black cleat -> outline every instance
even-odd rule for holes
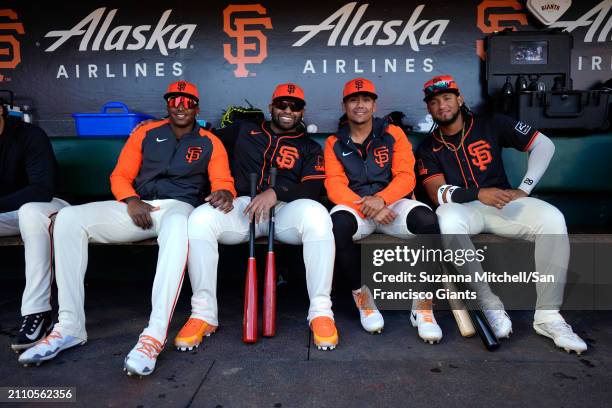
[[[24,317],[17,337],[11,346],[11,347],[15,352],[19,352],[28,349],[47,336],[50,332],[53,326],[53,321],[51,315],[51,311],[47,311],[41,313],[31,314]]]

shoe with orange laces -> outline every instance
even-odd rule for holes
[[[195,318],[189,318],[188,320],[176,336],[174,342],[176,348],[181,351],[190,351],[199,346],[202,341],[204,336],[209,336],[217,331],[217,326],[210,325],[210,324],[203,320]]]
[[[57,331],[52,331],[49,335],[32,347],[27,350],[19,356],[18,361],[25,366],[32,364],[38,366],[44,361],[50,360],[57,356],[58,353],[69,348],[87,343],[86,341],[69,335],[64,336]]]
[[[414,327],[418,327],[418,333],[424,342],[429,342],[430,344],[439,343],[442,338],[442,332],[440,327],[437,323],[433,313],[431,300],[424,300],[414,299],[413,301],[411,315],[411,322]]]
[[[338,333],[333,319],[326,316],[320,316],[313,319],[310,324],[314,338],[314,342],[318,349],[327,350],[332,350],[338,345]]]
[[[384,320],[382,315],[378,310],[374,302],[370,291],[368,287],[364,285],[362,288],[352,292],[353,298],[357,307],[359,310],[361,324],[364,330],[373,334],[376,333],[380,333],[384,327]]]
[[[138,342],[133,349],[129,352],[124,361],[124,369],[130,377],[132,374],[143,376],[149,375],[154,371],[157,358],[163,347],[162,343],[150,336],[146,335],[141,335]]]

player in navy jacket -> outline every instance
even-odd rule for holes
[[[588,348],[565,321],[559,312],[562,302],[569,257],[569,243],[564,216],[558,209],[544,201],[528,196],[546,170],[554,152],[554,145],[550,139],[527,124],[501,115],[486,118],[473,115],[465,106],[463,98],[454,79],[447,75],[434,77],[424,85],[425,103],[437,126],[430,135],[419,147],[417,154],[417,173],[431,200],[439,206],[437,210],[441,233],[446,235],[445,244],[453,248],[474,249],[469,236],[483,232],[535,241],[535,270],[544,275],[554,276],[554,283],[536,283],[537,299],[533,327],[537,333],[553,339],[556,345],[568,351],[573,350],[579,354]],[[508,337],[512,330],[512,325],[500,299],[493,294],[486,283],[475,284],[480,304],[498,337]],[[502,161],[502,150],[505,146],[529,153],[528,168],[518,187],[514,188],[509,184]],[[482,272],[482,266],[475,260],[457,268],[462,273]]]

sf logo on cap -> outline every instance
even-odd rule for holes
[[[177,86],[179,92],[180,91],[184,91],[186,89],[186,85],[185,81],[180,81]]]
[[[295,91],[295,86],[291,84],[290,83],[287,87],[287,90],[288,94],[293,94]]]
[[[363,86],[363,81],[361,80],[357,80],[355,83],[355,87],[357,90],[361,90],[362,89],[364,85]]]

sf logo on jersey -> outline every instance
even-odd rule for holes
[[[374,149],[373,152],[375,158],[374,160],[377,165],[382,168],[386,165],[385,164],[389,162],[389,151],[387,146],[382,146]]]
[[[279,156],[277,156],[276,161],[278,168],[285,169],[293,169],[297,160],[299,159],[299,155],[298,151],[296,147],[288,146],[282,146],[279,151]]]
[[[198,146],[194,147],[189,147],[187,150],[186,159],[187,163],[191,164],[192,162],[197,161],[200,159],[201,154],[203,150],[202,147],[196,147]]]
[[[468,151],[472,158],[472,163],[476,166],[482,171],[485,171],[487,168],[487,164],[492,163],[492,156],[490,151],[491,147],[490,144],[483,140],[480,140],[473,143],[468,146]]]

